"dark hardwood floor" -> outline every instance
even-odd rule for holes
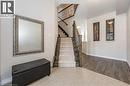
[[[82,58],[81,60],[82,64],[81,62],[83,68],[86,68],[93,71],[98,73],[103,74],[116,79],[127,83],[130,84],[130,68],[127,63],[127,62],[120,61],[116,60],[101,58],[92,56],[87,56],[89,55],[82,54]]]

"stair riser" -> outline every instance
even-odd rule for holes
[[[72,55],[74,53],[72,52],[61,52],[60,55]]]
[[[65,53],[63,52],[68,53],[69,53],[73,54],[73,52],[74,54],[73,49],[62,49],[61,48],[60,53]]]
[[[59,60],[58,64],[59,62],[59,67],[76,67],[76,65],[74,53],[73,46],[71,38],[61,38],[60,51]]]
[[[57,66],[62,67],[75,67],[76,65],[77,64],[71,63],[66,63],[68,64],[64,63],[59,63],[59,65]]]

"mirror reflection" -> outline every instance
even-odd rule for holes
[[[43,27],[44,23],[41,21],[36,20],[21,16],[15,16],[15,26],[14,43],[15,41],[14,46],[14,55],[25,54],[30,53],[43,52],[44,49],[43,44],[43,32],[44,34],[43,29],[44,29]]]

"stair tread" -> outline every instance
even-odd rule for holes
[[[67,51],[72,52],[70,51],[74,52],[72,50],[74,49],[62,49],[59,51]]]
[[[59,67],[75,67],[76,65],[74,53],[73,47],[72,38],[61,38],[60,47],[60,48],[59,63],[58,61],[59,65]]]
[[[73,62],[69,61],[71,62],[65,61],[59,61],[59,63],[68,63],[75,64],[77,62]]]

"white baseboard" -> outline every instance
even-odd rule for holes
[[[53,66],[54,59],[50,60],[49,59],[51,66],[52,68]]]
[[[104,58],[116,60],[128,62],[127,61],[126,59],[120,59],[113,57],[103,56],[99,55],[87,54],[88,55],[97,57],[102,58]]]
[[[11,82],[12,82],[12,78],[8,78],[0,81],[2,82],[0,84],[3,85],[7,84]]]
[[[127,62],[130,68],[130,64],[127,60]]]
[[[129,66],[130,68],[130,63],[128,61]]]

